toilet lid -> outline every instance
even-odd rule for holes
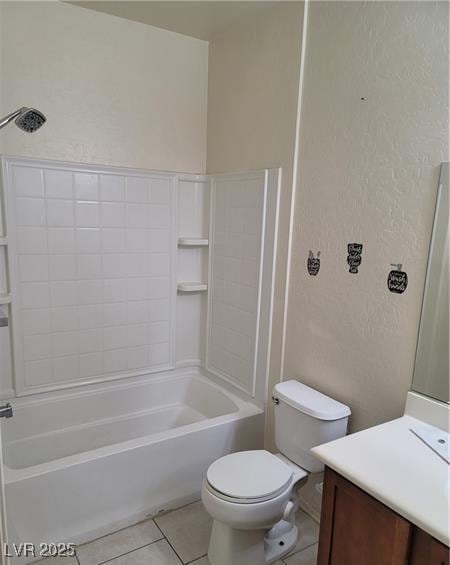
[[[207,480],[213,489],[226,496],[235,499],[265,499],[274,497],[288,486],[292,479],[293,474],[291,469],[279,459],[265,450],[254,450],[252,451],[238,452],[223,457],[214,462],[207,471]]]

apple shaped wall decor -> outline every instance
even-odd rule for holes
[[[320,256],[321,252],[319,250],[317,253],[317,257],[315,257],[313,252],[310,249],[307,264],[307,268],[309,275],[313,276],[317,275],[320,269]]]
[[[408,276],[406,272],[402,271],[402,264],[392,264],[390,265],[396,269],[390,270],[387,281],[387,285],[390,292],[398,294],[402,294],[406,290],[408,283]]]

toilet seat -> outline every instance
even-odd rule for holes
[[[227,501],[242,504],[249,504],[271,500],[292,486],[294,475],[292,469],[277,457],[264,450],[254,450],[242,452],[233,453],[217,460],[208,469],[206,478],[208,490],[217,497]]]

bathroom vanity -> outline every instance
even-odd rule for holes
[[[411,432],[411,428],[421,424],[419,420],[406,414],[401,418],[366,430],[313,449],[314,454],[326,464],[322,504],[318,565],[449,565],[449,514],[448,495],[449,465]],[[417,397],[407,404],[407,409],[416,403]]]
[[[327,466],[325,473],[318,565],[361,565],[361,554],[366,556],[365,565],[388,563],[394,565],[407,563],[411,565],[449,565],[449,548],[377,500]]]

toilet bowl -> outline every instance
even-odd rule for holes
[[[297,542],[298,532],[295,522],[295,513],[298,508],[297,490],[311,471],[322,470],[322,465],[309,452],[311,447],[345,435],[350,411],[348,407],[296,381],[286,381],[276,386],[274,390],[276,443],[282,453],[272,454],[264,450],[257,450],[234,453],[223,457],[211,464],[202,485],[202,500],[206,510],[214,520],[209,544],[208,557],[212,565],[264,565],[272,563],[293,549]]]
[[[202,500],[206,510],[214,520],[208,556],[212,565],[259,565],[276,561],[279,556],[290,551],[296,544],[298,535],[294,520],[295,511],[298,506],[296,495],[296,488],[300,481],[307,476],[307,472],[286,459],[280,454],[275,455],[263,450],[256,450],[230,454],[218,460],[210,466],[202,485]]]

